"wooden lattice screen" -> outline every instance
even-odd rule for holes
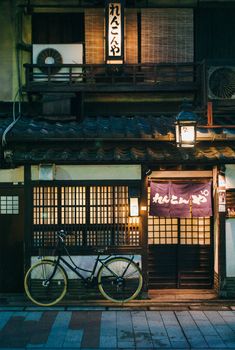
[[[194,56],[194,45],[193,22],[193,10],[180,8],[176,9],[153,9],[141,9],[141,63],[161,63],[193,62]]]
[[[73,234],[66,239],[69,246],[85,247],[108,246],[139,246],[140,242],[139,221],[129,219],[128,196],[128,186],[37,186],[33,188],[33,228],[32,247],[37,248],[48,246],[54,246],[55,242],[55,232],[61,228]]]
[[[88,64],[104,64],[104,49],[105,45],[104,34],[104,22],[105,24],[104,15],[104,11],[101,9],[85,9],[85,41],[86,45],[85,52],[85,62]]]

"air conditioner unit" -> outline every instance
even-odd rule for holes
[[[214,100],[222,100],[235,99],[235,66],[211,66],[208,70],[208,95],[209,99]]]
[[[33,57],[32,55],[33,64],[46,64],[50,65],[50,81],[65,81],[69,80],[69,67],[64,67],[60,69],[57,67],[53,67],[53,64],[83,64],[83,44],[33,44]],[[35,81],[48,81],[48,68],[34,68],[33,75]],[[82,67],[72,68],[72,74],[73,80],[77,81],[81,81],[82,79],[81,75],[82,71]]]

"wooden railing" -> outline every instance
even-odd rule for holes
[[[59,90],[95,90],[99,87],[103,89],[108,89],[151,90],[181,90],[185,88],[194,89],[202,83],[202,76],[203,68],[201,63],[183,63],[179,64],[125,64],[121,65],[79,64],[46,65],[28,64],[25,65],[26,73],[26,83],[25,87],[26,91],[35,91],[53,88]]]

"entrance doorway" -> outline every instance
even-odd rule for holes
[[[213,253],[212,230],[212,220],[210,217],[174,218],[169,218],[148,216],[148,259],[149,289],[170,288],[182,288],[205,289],[212,288],[213,284]]]
[[[0,293],[19,292],[23,291],[23,281],[24,261],[23,248],[24,226],[23,188],[15,187],[2,187],[0,190],[0,225],[1,229],[0,234]]]

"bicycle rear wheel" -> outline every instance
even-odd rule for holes
[[[101,267],[98,273],[98,286],[101,293],[104,297],[112,301],[117,302],[126,302],[131,300],[135,298],[140,293],[143,284],[143,280],[141,272],[138,266],[131,260],[127,258],[117,257],[109,260]]]
[[[59,264],[56,268],[56,263],[52,261],[48,260],[43,260],[31,266],[31,267],[25,275],[24,284],[25,291],[29,299],[38,305],[43,306],[51,306],[59,302],[63,298],[66,293],[67,289],[67,277],[66,273],[63,268]]]

